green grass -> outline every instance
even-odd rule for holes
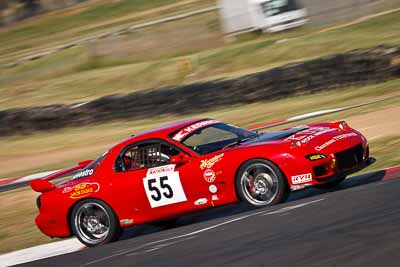
[[[235,77],[289,63],[302,61],[351,50],[368,48],[383,44],[400,46],[400,20],[397,19],[400,11],[355,25],[323,33],[310,33],[306,28],[284,33],[259,37],[252,41],[238,42],[225,45],[209,42],[208,37],[215,41],[219,31],[209,30],[209,25],[215,23],[215,17],[206,15],[191,18],[185,21],[199,30],[198,39],[190,39],[193,34],[189,31],[183,31],[182,22],[150,28],[138,35],[139,40],[148,42],[142,49],[135,45],[133,50],[127,50],[116,56],[110,47],[122,44],[128,46],[131,41],[129,38],[106,45],[101,49],[97,47],[81,47],[67,50],[46,58],[13,68],[0,70],[0,109],[19,107],[47,105],[53,103],[72,103],[86,101],[109,94],[124,93],[146,89],[177,85],[214,79]],[[191,61],[192,70],[188,72],[181,72],[182,61]],[[161,42],[156,42],[157,37],[163,36],[167,33],[177,37]],[[146,53],[147,44],[151,47],[152,53]],[[287,40],[276,44],[275,40]],[[210,47],[219,46],[219,48],[209,49]],[[111,55],[104,52],[110,50]],[[162,49],[157,44],[163,44]]]
[[[187,0],[124,0],[120,1],[98,1],[93,4],[83,4],[73,8],[44,15],[33,19],[27,22],[23,22],[18,25],[0,31],[0,54],[3,58],[9,54],[20,54],[24,51],[29,51],[35,48],[44,48],[68,42],[75,39],[99,33],[132,23],[137,24],[184,12],[209,6],[215,4],[214,0],[195,1]]]
[[[385,168],[389,166],[396,166],[400,164],[400,134],[396,136],[388,136],[374,140],[371,144],[371,154],[377,159],[376,163],[370,168],[362,172],[374,170],[379,170]]]
[[[124,0],[122,1],[113,1],[110,3],[104,2],[100,4],[94,5],[75,14],[63,15],[59,14],[55,16],[43,16],[43,18],[27,25],[7,31],[3,31],[0,35],[0,42],[7,41],[19,42],[40,36],[44,36],[53,34],[57,34],[60,32],[92,23],[106,21],[123,15],[135,13],[165,5],[172,4],[180,1],[178,0],[154,0],[150,1],[144,0]],[[15,48],[19,51],[19,46]]]
[[[0,254],[37,245],[56,241],[57,239],[51,239],[41,233],[34,223],[34,220],[38,212],[35,201],[38,194],[29,188],[23,188],[21,189],[0,193],[0,200],[1,206],[0,213],[2,217],[0,224]]]

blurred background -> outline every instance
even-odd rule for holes
[[[134,134],[170,121],[191,117],[210,117],[243,126],[247,126],[320,110],[348,106],[385,98],[390,100],[358,109],[299,122],[346,120],[353,127],[364,133],[370,141],[371,153],[378,162],[365,171],[370,171],[400,164],[400,103],[400,0],[220,0],[86,0],[0,1],[0,180],[45,171],[68,167],[86,159],[92,159],[116,143]],[[40,233],[34,224],[36,193],[27,188],[0,193],[0,254],[51,241]]]

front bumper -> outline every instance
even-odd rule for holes
[[[369,149],[368,144],[357,144],[357,145],[341,151],[329,154],[325,159],[315,161],[311,163],[310,169],[311,167],[312,180],[306,183],[297,185],[292,183],[291,187],[292,191],[300,190],[310,186],[317,185],[321,185],[331,183],[355,172],[359,171],[375,162],[374,159],[369,157]]]

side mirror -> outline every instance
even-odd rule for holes
[[[178,153],[180,154],[171,157],[170,159],[170,163],[172,164],[176,164],[177,166],[182,165],[190,161],[190,156],[186,155],[188,154],[182,153]]]

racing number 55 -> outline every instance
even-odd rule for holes
[[[160,178],[160,186],[163,191],[161,196],[161,194],[160,189],[155,185],[153,184],[156,184],[157,180],[156,178],[148,179],[148,187],[151,192],[151,198],[155,201],[160,201],[162,197],[162,195],[168,199],[173,197],[173,191],[170,185],[169,185],[165,182],[169,179],[168,178],[167,176],[163,176],[161,177]],[[154,192],[155,194],[152,193]]]
[[[184,190],[181,183],[179,171],[174,171],[175,165],[166,165],[168,166],[157,167],[149,169],[145,178],[143,178],[143,184],[147,198],[151,207],[154,208],[172,204],[185,201],[187,200]]]

